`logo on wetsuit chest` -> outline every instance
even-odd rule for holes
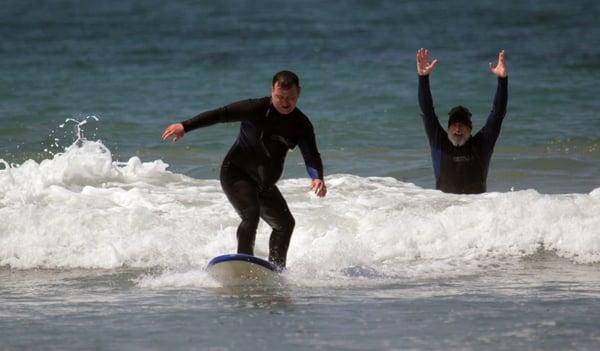
[[[453,162],[461,163],[470,162],[473,160],[473,157],[468,155],[462,155],[460,156],[453,156],[452,158]]]

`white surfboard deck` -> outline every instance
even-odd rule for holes
[[[224,287],[244,286],[261,287],[269,288],[280,286],[283,281],[277,267],[272,263],[251,255],[241,254],[228,254],[215,257],[209,263],[206,269],[207,273],[216,281]]]

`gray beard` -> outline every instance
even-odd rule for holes
[[[453,135],[449,133],[448,136],[448,138],[452,145],[456,147],[460,147],[464,145],[470,139],[470,135],[456,136]]]

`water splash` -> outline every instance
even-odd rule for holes
[[[97,117],[92,115],[93,116],[87,116],[81,121],[77,120],[73,118],[67,118],[64,123],[59,125],[59,128],[64,128],[66,124],[70,123],[74,123],[74,134],[78,138],[72,143],[80,147],[84,140],[86,140],[83,134],[83,129],[82,127],[88,123],[88,120],[92,119],[96,121],[100,121]],[[54,140],[56,143],[58,140],[56,137]]]

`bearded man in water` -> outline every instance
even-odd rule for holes
[[[431,154],[436,182],[436,189],[449,193],[464,194],[476,194],[486,192],[488,171],[491,157],[500,132],[502,123],[506,113],[508,94],[508,87],[507,70],[505,62],[505,52],[501,51],[498,56],[498,61],[496,65],[489,64],[490,72],[497,76],[497,88],[492,109],[483,128],[473,136],[472,131],[471,112],[465,107],[459,105],[450,109],[448,121],[448,132],[443,129],[434,110],[432,97],[429,84],[429,76],[437,62],[436,58],[430,62],[428,50],[422,48],[417,51],[416,60],[419,79],[418,90],[418,98],[423,121],[431,150]]]

